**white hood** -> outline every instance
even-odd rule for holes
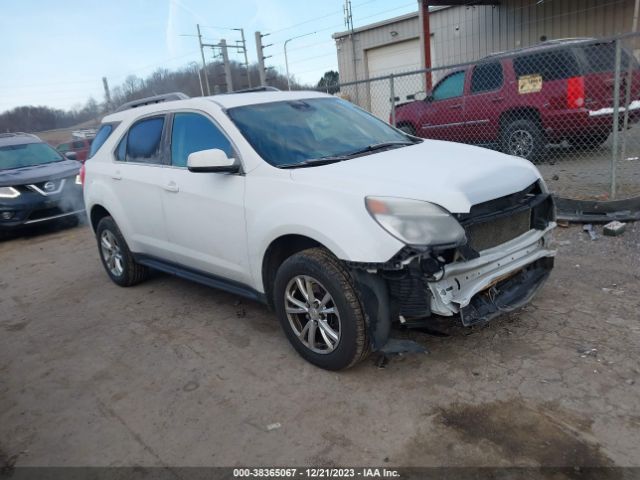
[[[430,140],[426,140],[419,144],[368,155],[329,165],[291,170],[292,179],[297,182],[346,189],[356,195],[390,196],[428,201],[439,205],[453,213],[467,213],[473,205],[523,190],[540,178],[538,171],[529,161],[487,149],[458,143]]]

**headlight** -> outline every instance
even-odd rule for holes
[[[465,232],[459,223],[445,210],[437,205],[422,201],[389,197],[367,197],[365,201],[367,209],[374,219],[389,233],[406,244],[413,245],[447,245],[465,243]]]
[[[20,195],[20,191],[19,191],[13,187],[0,187],[0,198],[15,198],[19,196]]]

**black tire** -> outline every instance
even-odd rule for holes
[[[546,143],[544,135],[539,122],[527,119],[522,119],[509,122],[503,127],[502,131],[501,140],[503,152],[512,155],[528,159],[533,162],[541,159],[545,151]]]
[[[595,149],[601,146],[608,139],[610,131],[605,133],[597,133],[588,135],[580,136],[575,137],[571,139],[571,145],[575,148],[580,150],[584,150]]]
[[[107,216],[100,220],[96,229],[96,236],[98,247],[99,255],[104,268],[111,280],[118,285],[123,287],[127,287],[135,285],[145,280],[149,274],[148,268],[135,262],[132,254],[121,232],[112,217]],[[111,234],[116,241],[116,245],[119,251],[121,259],[120,263],[122,270],[120,274],[114,271],[107,263],[101,242],[105,232]]]
[[[403,132],[413,136],[416,136],[416,131],[414,127],[410,124],[404,123],[405,124],[400,124],[396,127]]]
[[[302,251],[290,257],[282,263],[277,272],[273,289],[275,309],[284,332],[293,346],[304,359],[321,368],[329,370],[341,370],[352,366],[363,360],[368,356],[370,349],[369,339],[362,307],[348,271],[333,255],[320,247]],[[331,296],[331,303],[338,313],[333,319],[338,318],[339,338],[332,351],[317,353],[305,344],[295,331],[286,311],[285,297],[287,290],[299,276],[304,276],[316,281],[318,286]],[[306,317],[306,323],[315,323],[318,332],[314,338],[319,338],[317,345],[327,347],[326,337],[321,331],[320,320],[314,322],[308,315],[299,314],[298,318]],[[329,315],[325,315],[323,322],[331,321]]]

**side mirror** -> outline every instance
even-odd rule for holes
[[[414,99],[418,101],[425,101],[430,95],[423,91],[419,91],[414,94]]]
[[[188,157],[187,162],[187,167],[189,171],[198,173],[203,172],[230,173],[238,173],[240,170],[240,165],[234,158],[228,158],[226,153],[220,149],[209,149],[191,153]]]
[[[64,153],[65,158],[69,159],[70,160],[77,160],[77,153],[73,151],[69,151]]]

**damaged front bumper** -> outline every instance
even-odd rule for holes
[[[440,280],[427,283],[432,295],[431,306],[432,313],[444,316],[451,316],[460,314],[463,324],[467,326],[487,321],[501,314],[514,310],[529,302],[535,293],[548,277],[556,252],[548,248],[550,232],[556,225],[553,221],[543,230],[531,230],[501,245],[482,251],[478,257],[464,262],[447,264]]]

